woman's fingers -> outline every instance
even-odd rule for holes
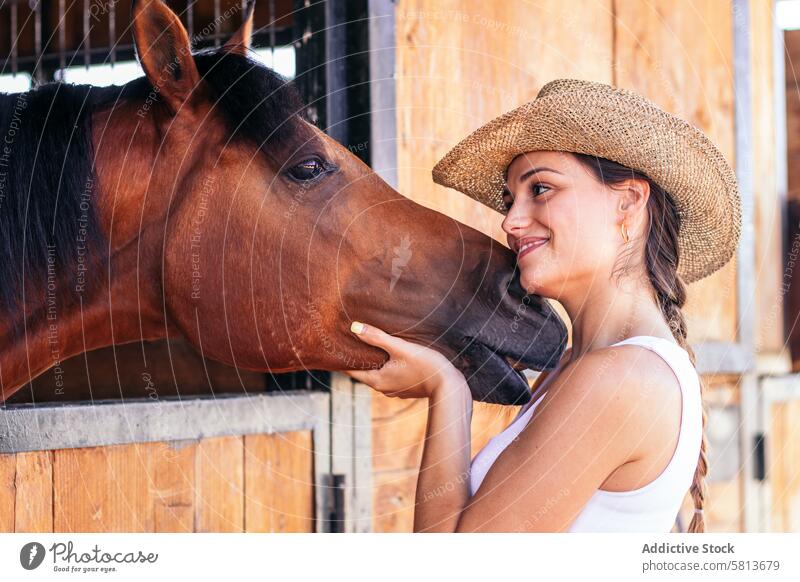
[[[373,374],[374,370],[349,370],[344,372],[359,382],[372,386],[372,382],[376,381]]]
[[[366,343],[389,351],[400,343],[395,337],[374,326],[365,324],[360,322],[355,321],[351,323],[351,331],[360,339]]]

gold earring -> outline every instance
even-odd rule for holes
[[[629,233],[628,235],[626,224],[623,222],[621,225],[621,230],[622,236],[625,242],[625,243],[629,242]]]

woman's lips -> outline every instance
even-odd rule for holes
[[[549,239],[529,239],[520,241],[519,250],[517,257],[518,262],[523,256],[539,248],[548,242],[549,242]]]

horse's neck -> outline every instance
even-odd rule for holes
[[[30,312],[16,335],[12,335],[9,329],[0,329],[0,404],[22,387],[36,377],[71,357],[95,349],[140,340],[151,340],[166,337],[167,333],[162,317],[154,302],[137,295],[135,281],[120,279],[108,284],[107,280],[82,303],[54,311],[45,305]],[[60,290],[56,288],[52,293],[52,297],[59,297]]]

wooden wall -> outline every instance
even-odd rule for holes
[[[732,4],[717,0],[639,2],[635,0],[511,0],[507,2],[399,0],[396,15],[396,62],[399,189],[405,195],[506,242],[497,214],[457,192],[432,184],[430,172],[435,162],[468,133],[494,117],[534,98],[541,86],[552,79],[568,77],[607,82],[637,91],[705,130],[733,165],[735,156]],[[779,203],[775,192],[772,76],[771,1],[751,0],[753,99],[755,138],[757,274],[756,341],[759,351],[775,360],[777,369],[788,368],[783,350],[782,303],[776,289],[781,275]],[[375,480],[374,523],[376,531],[411,531],[414,495],[427,413],[425,401],[411,403],[373,395],[373,437]],[[686,310],[691,342],[719,341],[732,343],[737,337],[736,260],[710,277],[690,286]],[[742,529],[742,480],[740,475],[711,483],[709,530],[734,531]],[[473,419],[473,453],[514,418],[517,408],[478,404]],[[739,401],[737,378],[707,379],[706,399],[721,405]]]
[[[800,433],[798,427],[800,416],[800,400],[789,400],[773,404],[766,413],[771,424],[771,438],[768,442],[768,454],[770,475],[771,517],[773,531],[786,532],[800,532]],[[785,47],[785,70],[788,189],[788,231],[785,239],[787,258],[797,259],[797,246],[800,242],[800,30],[791,30],[784,33]],[[793,371],[800,372],[800,283],[798,279],[796,266],[790,269],[788,265],[784,273],[791,280],[786,307]]]
[[[787,190],[788,208],[788,230],[786,238],[787,253],[797,254],[796,246],[800,240],[800,30],[785,31],[785,69],[787,150],[788,186]],[[789,334],[793,371],[800,371],[800,284],[797,277],[790,277],[787,305],[786,324]]]
[[[313,463],[311,434],[308,430],[281,434],[234,436],[202,439],[198,441],[163,442],[0,455],[0,532],[310,532],[314,530]]]

